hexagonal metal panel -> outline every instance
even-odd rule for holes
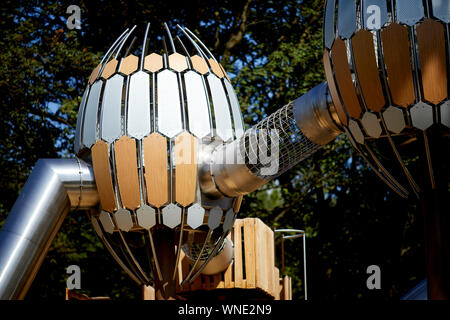
[[[136,210],[136,215],[138,224],[142,227],[146,229],[149,229],[156,225],[156,213],[155,209],[145,204]]]
[[[118,62],[116,59],[112,59],[106,64],[102,72],[101,78],[107,79],[111,77],[115,72],[117,67]]]
[[[208,223],[208,227],[212,230],[216,229],[220,224],[223,214],[223,212],[221,208],[219,207],[215,207],[211,209],[209,213]]]
[[[338,1],[338,35],[345,39],[350,39],[354,33],[357,27],[356,4],[355,0],[350,0],[346,1]]]
[[[444,1],[442,0],[440,1],[432,1],[433,15],[440,20],[445,23],[450,23],[450,5],[448,1]]]
[[[100,64],[95,67],[97,68],[94,68],[89,78],[89,84],[93,84],[97,78],[102,66],[102,64]]]
[[[144,60],[144,69],[145,69],[151,72],[156,72],[163,68],[163,59],[161,55],[155,53],[151,53],[151,54],[146,56]]]
[[[172,229],[179,225],[181,222],[182,209],[176,205],[172,203],[170,203],[170,204],[162,209],[162,216],[163,224]]]
[[[97,128],[97,116],[99,105],[100,98],[103,84],[103,80],[97,80],[91,87],[88,99],[86,105],[84,120],[83,130],[82,137],[82,141],[85,146],[89,148],[96,142],[98,135],[96,128]]]
[[[91,222],[93,226],[94,230],[97,234],[97,235],[101,237],[103,234],[102,230],[101,229],[100,225],[97,219],[98,218],[92,217],[91,218]]]
[[[351,133],[356,141],[361,144],[364,144],[364,135],[361,129],[356,121],[350,119],[348,127]]]
[[[202,225],[204,220],[205,210],[200,204],[196,203],[195,204],[188,208],[187,211],[187,223],[192,229],[196,229]]]
[[[129,83],[127,123],[128,134],[129,136],[140,140],[151,132],[150,111],[150,78],[149,74],[143,71],[139,71],[131,76]]]
[[[106,81],[102,102],[100,121],[100,135],[102,139],[109,143],[111,143],[120,137],[122,133],[121,106],[122,108],[122,92],[124,81],[124,77],[119,74],[113,75],[113,77]]]
[[[424,9],[422,0],[396,0],[397,16],[397,21],[412,26],[421,20],[424,16]]]
[[[368,135],[375,138],[379,138],[382,132],[382,129],[379,122],[377,117],[374,113],[366,112],[363,116],[361,120],[361,122],[367,135]]]
[[[138,69],[138,64],[139,58],[134,55],[129,55],[122,60],[120,67],[120,72],[126,75],[128,75],[132,73]]]
[[[187,65],[186,57],[178,53],[174,53],[169,56],[169,67],[174,70],[180,72],[181,72],[187,69],[188,66]]]
[[[324,26],[323,30],[324,38],[324,46],[329,49],[331,49],[335,39],[335,0],[328,0],[326,3],[325,13],[324,20]]]
[[[224,74],[219,65],[214,59],[209,59],[209,63],[212,71],[217,77],[222,78],[223,78]]]
[[[121,208],[114,215],[117,224],[120,230],[128,232],[133,227],[133,223],[130,212],[128,210]]]
[[[99,219],[105,231],[112,234],[115,228],[114,222],[113,221],[109,213],[105,211],[102,211],[99,216]]]
[[[199,56],[197,55],[195,55],[191,57],[192,67],[199,73],[203,75],[209,73],[209,68],[205,60]]]
[[[387,127],[389,131],[393,132],[394,133],[400,133],[404,129],[406,125],[404,116],[403,111],[399,108],[393,106],[389,106],[383,114],[383,117]]]
[[[235,214],[233,210],[234,209],[229,209],[226,213],[223,225],[223,228],[224,232],[230,231],[233,226],[235,221]]]
[[[424,130],[425,130],[430,127],[433,123],[434,122],[433,117],[433,107],[421,101],[414,106],[410,109],[411,118],[413,126],[419,129]]]
[[[157,115],[158,119],[157,123],[158,131],[169,138],[173,138],[182,131],[183,127],[181,111],[180,89],[179,86],[176,73],[170,70],[166,69],[156,74],[157,86]]]
[[[440,106],[441,123],[446,126],[450,128],[450,101],[448,101],[446,102]]]

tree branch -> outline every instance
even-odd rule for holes
[[[247,26],[247,22],[249,10],[249,6],[251,2],[251,0],[247,0],[246,4],[244,6],[240,16],[240,21],[239,26],[236,33],[232,33],[229,38],[228,40],[225,44],[225,48],[223,56],[223,59],[227,60],[230,58],[231,54],[231,50],[242,40],[246,30]],[[236,18],[235,24],[237,25],[237,20]]]

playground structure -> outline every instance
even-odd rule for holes
[[[242,197],[274,179],[343,133],[376,174],[399,196],[419,199],[423,205],[427,259],[428,296],[432,299],[447,299],[450,293],[450,279],[444,272],[450,268],[448,229],[444,203],[448,193],[448,142],[450,124],[449,73],[450,4],[440,1],[326,1],[324,24],[324,65],[327,81],[245,131],[239,104],[225,70],[196,35],[185,28],[177,27],[184,38],[174,37],[166,24],[167,35],[159,46],[150,46],[148,35],[149,25],[141,31],[142,38],[132,36],[139,33],[136,28],[128,29],[117,39],[91,74],[79,111],[75,147],[77,160],[43,160],[38,163],[0,233],[0,298],[23,298],[52,240],[69,208],[89,208],[94,229],[117,262],[141,286],[154,285],[156,299],[174,299],[180,296],[233,284],[235,288],[260,289],[277,299],[279,278],[273,270],[260,276],[252,267],[254,260],[246,260],[245,279],[240,277],[243,266],[237,259],[262,250],[257,241],[243,253],[236,252],[239,246],[230,235],[236,223]],[[410,172],[401,153],[405,148],[418,157],[426,169],[419,179]],[[377,153],[376,144],[390,147],[399,168],[386,168],[382,160],[391,155]],[[271,250],[263,250],[270,262],[263,265],[274,267]]]

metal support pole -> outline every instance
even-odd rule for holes
[[[275,233],[280,232],[282,233],[281,242],[281,260],[282,264],[281,271],[283,277],[285,274],[285,257],[284,240],[287,239],[295,239],[301,237],[303,238],[303,253],[304,275],[304,284],[305,300],[307,300],[307,280],[306,257],[306,234],[304,230],[288,229],[277,229],[279,230],[274,230]],[[289,235],[287,236],[283,234],[288,232],[295,233],[298,233],[294,235]]]

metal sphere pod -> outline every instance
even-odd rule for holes
[[[450,108],[448,78],[450,58],[448,47],[450,14],[448,1],[427,1],[426,7],[423,0],[397,0],[388,2],[384,0],[346,1],[328,0],[325,7],[324,24],[324,52],[323,61],[329,90],[340,121],[353,145],[364,157],[374,170],[394,191],[405,197],[409,194],[406,187],[397,181],[393,174],[386,169],[372,150],[369,142],[377,140],[388,140],[412,189],[416,194],[420,193],[420,188],[406,167],[399,153],[398,144],[416,139],[423,140],[428,153],[427,130],[433,127],[439,127],[442,136],[448,134],[450,126]]]
[[[218,273],[231,262],[233,246],[224,239],[232,227],[240,205],[241,197],[212,199],[205,195],[200,188],[198,164],[207,159],[212,148],[239,138],[245,133],[239,104],[225,70],[192,32],[179,26],[180,37],[176,37],[175,42],[166,24],[166,37],[159,41],[160,47],[149,47],[148,24],[143,38],[130,39],[135,35],[135,28],[126,31],[118,38],[92,73],[80,107],[77,124],[75,148],[78,157],[92,161],[101,207],[98,213],[91,218],[95,229],[115,258],[134,280],[141,284],[149,284],[152,280],[152,269],[161,278],[164,268],[159,263],[170,253],[159,248],[158,230],[169,231],[169,241],[177,248],[175,264],[169,267],[175,275],[182,248],[194,266],[188,277],[192,278],[211,260],[207,273]]]

